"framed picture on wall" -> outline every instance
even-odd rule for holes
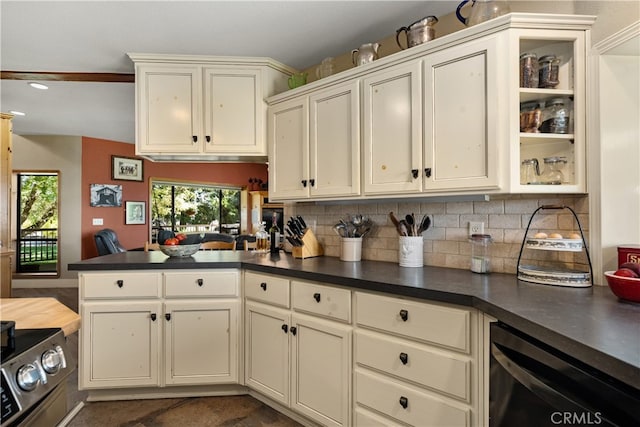
[[[91,192],[90,207],[118,207],[122,206],[122,185],[96,184],[91,184],[90,188]]]
[[[143,161],[140,159],[126,157],[114,156],[112,154],[112,179],[114,180],[143,181]]]
[[[145,201],[125,201],[125,224],[129,225],[132,224],[146,224],[145,205]]]

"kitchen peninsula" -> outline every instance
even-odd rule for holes
[[[466,324],[471,336],[482,330],[483,319],[497,319],[562,352],[581,362],[616,378],[636,390],[640,390],[640,338],[637,327],[640,317],[640,305],[619,300],[605,287],[597,286],[585,289],[553,287],[522,282],[512,275],[502,274],[478,275],[465,270],[434,267],[402,268],[394,263],[373,261],[343,262],[333,257],[320,257],[301,260],[283,252],[279,256],[227,251],[210,252],[206,251],[187,258],[169,258],[160,252],[128,252],[89,259],[69,265],[69,269],[80,272],[81,306],[96,303],[83,301],[83,292],[92,286],[86,280],[100,274],[113,279],[107,286],[118,289],[117,278],[133,274],[143,277],[157,275],[157,285],[151,285],[150,296],[157,298],[162,294],[160,284],[165,279],[165,293],[170,291],[168,283],[179,277],[185,277],[183,288],[193,300],[193,294],[188,289],[188,279],[218,272],[236,272],[236,279],[223,278],[220,285],[222,295],[247,298],[241,306],[245,313],[244,335],[240,326],[238,347],[248,353],[247,330],[252,294],[254,288],[267,292],[266,278],[273,279],[269,284],[270,291],[281,281],[286,281],[287,287],[282,306],[289,307],[289,280],[294,317],[296,311],[310,312],[313,308],[296,310],[295,300],[297,293],[306,292],[306,286],[315,286],[327,291],[324,301],[330,300],[330,311],[315,314],[341,322],[338,326],[351,325],[351,295],[355,306],[364,302],[367,295],[384,298],[387,303],[398,300],[428,304],[430,308],[445,309],[431,324],[420,325],[420,329],[447,328],[447,322],[470,316]],[[488,345],[487,335],[480,332],[467,349],[445,342],[444,347],[471,355],[471,366],[478,380],[467,382],[468,388],[477,390],[459,400],[470,403],[472,424],[476,424],[477,417],[483,417],[476,393],[482,394],[483,353]],[[336,308],[344,298],[347,309],[345,316]],[[132,282],[128,289],[147,286],[145,278],[144,283]],[[142,301],[138,295],[127,300],[130,305]],[[359,326],[358,310],[354,308],[354,325]],[[244,360],[239,349],[236,359],[241,366]],[[311,293],[320,303],[320,292],[314,289]],[[87,328],[89,319],[83,317],[83,327]],[[251,373],[247,371],[245,379],[248,385]],[[461,359],[460,354],[453,354],[455,360]],[[197,292],[212,293],[211,289]]]

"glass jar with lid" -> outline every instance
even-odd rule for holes
[[[563,166],[567,163],[566,157],[554,156],[556,157],[548,157],[544,158],[545,168],[539,180],[544,184],[551,185],[560,185],[564,183],[564,175],[562,171]]]
[[[569,125],[570,117],[569,110],[565,105],[565,100],[562,98],[554,98],[546,102],[543,110],[542,111],[542,123],[539,130],[543,133],[565,134],[569,133]]]
[[[521,162],[521,185],[531,185],[540,184],[540,179],[539,164],[538,159],[534,158],[526,159]]]
[[[539,88],[555,88],[559,83],[559,67],[561,60],[554,55],[544,55],[539,60]]]
[[[539,64],[537,56],[535,53],[524,53],[520,55],[520,88],[537,88],[539,81]]]
[[[490,273],[490,247],[493,240],[492,239],[491,235],[485,234],[472,234],[469,240],[471,244],[471,260],[470,271],[477,273]]]

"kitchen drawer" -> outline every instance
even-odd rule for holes
[[[294,310],[314,314],[349,323],[351,322],[351,291],[345,289],[337,288],[310,283],[292,281],[292,306]]]
[[[85,299],[108,299],[131,298],[160,298],[160,293],[161,273],[121,271],[123,272],[97,273],[82,273],[79,275],[80,279],[80,298]]]
[[[238,296],[239,280],[239,270],[229,270],[207,271],[201,270],[199,271],[186,271],[166,272],[163,274],[164,278],[164,295],[167,297],[233,297]]]
[[[414,342],[389,337],[379,334],[358,330],[355,335],[355,355],[356,363],[418,384],[470,404],[471,396],[471,376],[472,366],[471,361],[462,356],[458,356]]]
[[[355,378],[355,394],[357,404],[376,410],[395,419],[413,426],[469,426],[471,417],[470,408],[447,402],[411,386],[390,379],[377,374],[360,371],[356,371]],[[403,407],[402,402],[406,403],[406,408]]]
[[[245,272],[244,279],[244,289],[246,298],[262,302],[273,305],[290,308],[290,283],[288,279],[274,276],[249,272]]]
[[[357,292],[356,297],[356,321],[358,325],[372,328],[439,345],[469,354],[471,350],[470,340],[471,320],[471,314],[468,310],[396,298]]]
[[[390,421],[390,419],[381,416],[356,405],[354,412],[354,426],[379,427],[400,427],[400,424],[394,423]]]

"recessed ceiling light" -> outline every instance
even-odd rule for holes
[[[14,115],[20,116],[24,116],[27,115],[23,112],[12,110],[9,112]]]
[[[44,90],[48,89],[48,86],[45,85],[40,83],[34,82],[29,82],[31,83],[27,83],[32,87],[38,89]]]

